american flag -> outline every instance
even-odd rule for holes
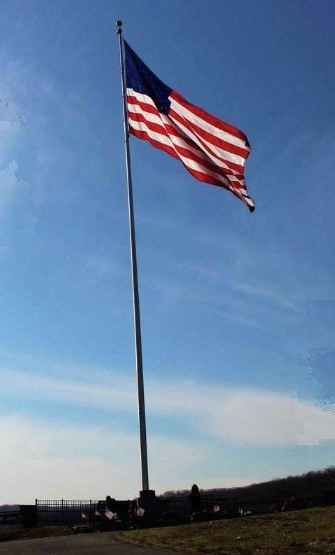
[[[112,520],[117,519],[117,513],[115,513],[108,509],[105,510],[105,515],[107,519]]]
[[[250,146],[246,135],[236,128],[209,114],[201,108],[197,107],[186,100],[178,93],[161,81],[144,63],[124,40],[128,123],[130,132],[139,138],[147,140],[154,146],[165,151],[182,162],[188,171],[198,180],[224,188],[230,191],[247,205],[251,213],[255,208],[254,201],[249,197],[244,178],[244,164],[250,152]]]

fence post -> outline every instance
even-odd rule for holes
[[[61,503],[61,521],[63,525],[64,522],[64,501],[62,498]]]

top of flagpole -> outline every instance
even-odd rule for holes
[[[122,26],[123,24],[122,20],[117,20],[116,22],[117,30],[117,34],[122,34]]]

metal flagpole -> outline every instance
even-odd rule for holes
[[[142,491],[149,491],[147,448],[145,408],[142,351],[139,297],[137,267],[135,228],[133,204],[132,181],[130,153],[126,95],[125,76],[122,31],[122,21],[117,21],[117,33],[119,37],[121,80],[123,103],[123,117],[126,169],[128,200],[129,226],[133,292],[133,305],[135,336],[136,366],[138,401],[138,413],[139,419],[140,441],[142,479]]]

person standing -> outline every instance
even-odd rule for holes
[[[199,489],[197,485],[193,483],[191,490],[190,500],[191,504],[191,514],[198,513],[202,511],[202,503]]]

